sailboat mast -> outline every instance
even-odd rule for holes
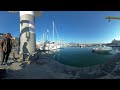
[[[49,32],[47,28],[46,39],[48,42],[48,32]]]
[[[53,43],[54,41],[54,19],[53,21]]]
[[[43,35],[43,43],[44,41],[44,33]]]

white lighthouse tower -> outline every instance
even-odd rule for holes
[[[39,11],[9,11],[10,13],[14,13],[19,12],[20,16],[20,54],[26,55],[27,54],[31,54],[35,52],[36,50],[36,41],[35,26],[35,17],[40,16],[41,12]]]

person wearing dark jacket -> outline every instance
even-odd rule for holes
[[[1,66],[2,65],[8,64],[7,63],[9,56],[10,52],[11,54],[12,46],[12,37],[10,33],[8,33],[4,36],[6,37],[2,40],[1,44],[3,55]]]

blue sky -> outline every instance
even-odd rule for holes
[[[54,17],[55,26],[57,30],[59,36],[61,40],[63,40],[66,42],[71,42],[90,43],[108,43],[112,41],[113,39],[117,39],[120,40],[120,20],[111,20],[111,22],[107,22],[109,21],[104,18],[107,16],[120,16],[120,11],[43,11],[41,16],[36,18],[35,30],[36,34],[36,41],[37,41],[41,40],[43,33],[45,33],[48,28],[49,32],[49,40],[52,40],[52,17]],[[12,14],[6,11],[0,11],[0,33],[5,33],[9,32],[13,35],[11,36],[19,36],[20,32],[19,21],[20,23],[19,13]],[[57,36],[55,32],[55,38],[57,41]]]

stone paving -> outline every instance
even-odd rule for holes
[[[21,61],[20,63],[19,56],[18,54],[17,56],[17,52],[15,52],[17,60],[13,60],[12,57],[12,52],[11,54],[8,63],[10,64],[7,66],[0,65],[0,68],[6,69],[6,74],[7,74],[5,78],[2,79],[120,79],[120,53],[119,53],[112,58],[106,62],[102,64],[97,65],[89,67],[74,67],[66,65],[65,65],[54,60],[50,58],[49,59],[49,55],[45,56],[40,55],[38,59],[37,60],[29,61]]]

